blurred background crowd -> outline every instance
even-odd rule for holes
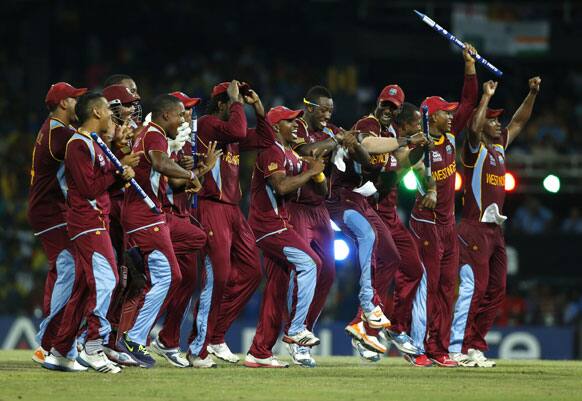
[[[484,4],[416,1],[336,0],[225,2],[189,2],[168,0],[164,2],[98,1],[83,2],[24,0],[4,3],[0,26],[3,44],[0,48],[0,219],[0,314],[39,314],[47,261],[25,218],[32,144],[47,113],[43,101],[50,84],[64,80],[78,87],[100,88],[106,77],[114,73],[128,74],[135,78],[147,112],[149,99],[158,94],[178,90],[207,100],[213,84],[235,78],[249,83],[259,93],[266,107],[282,104],[298,108],[307,89],[319,83],[330,88],[335,100],[334,122],[346,128],[372,110],[377,94],[385,84],[398,83],[405,91],[407,101],[419,104],[425,96],[440,95],[452,101],[460,96],[463,67],[460,53],[415,17],[411,9],[419,9],[472,44],[505,73],[492,105],[506,110],[502,120],[506,124],[526,94],[528,77],[541,75],[542,86],[531,121],[508,153],[508,166],[516,180],[516,187],[508,194],[506,236],[511,249],[508,295],[496,324],[568,325],[582,320],[582,201],[582,54],[575,39],[582,34],[582,4],[573,1],[529,2],[528,7],[494,2]],[[338,279],[323,319],[335,320],[351,318],[357,270],[348,259],[338,263]],[[242,207],[248,208],[248,190],[254,154],[241,159],[243,193],[247,195]],[[402,189],[402,213],[408,213],[414,194]],[[248,319],[256,319],[260,296],[246,310]],[[487,70],[478,67],[479,82],[494,78]],[[543,184],[549,173],[558,178],[558,187]],[[489,25],[500,31],[492,40]]]

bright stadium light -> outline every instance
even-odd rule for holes
[[[510,172],[506,172],[505,175],[505,191],[507,192],[511,192],[515,190],[517,185],[517,182],[515,176]]]
[[[560,191],[560,179],[556,175],[550,174],[544,178],[543,182],[543,186],[545,190],[552,193],[556,193]]]
[[[413,171],[411,169],[403,178],[403,182],[406,189],[412,191],[417,189],[417,181]]]
[[[455,191],[459,191],[462,189],[463,181],[461,174],[457,171],[455,174]]]
[[[346,259],[349,255],[350,251],[348,244],[344,240],[340,239],[336,239],[334,242],[334,252],[335,260],[338,261],[342,261]]]
[[[341,230],[333,220],[330,220],[331,226],[333,230],[337,232],[341,232]]]

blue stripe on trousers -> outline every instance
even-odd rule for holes
[[[463,341],[464,339],[468,316],[475,288],[475,281],[473,272],[471,266],[465,263],[460,270],[460,280],[459,295],[455,307],[450,339],[449,352],[462,352]]]
[[[199,306],[196,321],[197,333],[196,337],[189,346],[190,353],[195,356],[198,356],[201,352],[206,339],[207,331],[208,318],[211,306],[213,287],[213,270],[211,261],[209,256],[205,256],[204,264],[206,275],[206,282],[199,299]]]

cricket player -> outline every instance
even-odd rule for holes
[[[412,334],[416,347],[426,352],[410,358],[411,363],[417,366],[429,366],[433,363],[442,367],[456,367],[459,363],[449,358],[448,351],[459,254],[455,225],[454,204],[456,163],[455,159],[456,151],[455,137],[467,124],[477,100],[478,89],[474,57],[470,54],[476,54],[475,49],[467,43],[463,55],[465,66],[465,78],[460,103],[449,102],[438,96],[427,97],[421,104],[428,106],[430,134],[434,142],[434,148],[429,152],[432,177],[436,180],[437,202],[435,210],[424,207],[422,191],[418,194],[410,219],[410,229],[417,243],[427,276],[427,286],[419,286],[420,297],[424,299],[426,293],[426,314],[427,330],[423,327],[412,327]]]
[[[198,120],[198,148],[206,151],[210,141],[217,141],[223,155],[205,179],[198,198],[198,208],[193,212],[206,231],[208,238],[205,250],[203,276],[204,287],[195,309],[193,332],[190,337],[190,354],[198,358],[199,367],[214,367],[214,363],[208,352],[227,362],[236,363],[240,359],[230,351],[224,339],[226,332],[259,285],[262,277],[259,258],[254,235],[238,205],[242,195],[239,182],[240,151],[269,148],[274,142],[273,134],[267,125],[263,106],[257,93],[237,81],[219,83],[213,88],[207,114]],[[245,102],[253,107],[257,121],[257,129],[247,129],[247,122],[243,106]]]
[[[146,347],[149,333],[159,316],[164,312],[169,301],[169,297],[180,283],[181,275],[172,244],[169,228],[164,214],[158,215],[147,206],[136,191],[131,187],[126,190],[122,212],[122,221],[129,247],[138,247],[142,258],[146,284],[136,306],[130,305],[136,312],[123,314],[119,329],[125,332],[116,345],[120,350],[127,353],[141,366],[149,368],[156,364]],[[197,191],[200,187],[197,170],[187,170],[181,167],[168,156],[168,137],[174,139],[178,133],[178,129],[185,121],[185,111],[183,103],[175,97],[165,94],[154,99],[152,106],[152,121],[146,125],[136,138],[133,147],[134,153],[141,152],[139,164],[135,169],[135,179],[160,210],[166,189],[166,180],[163,178],[183,180],[187,190]]]
[[[318,345],[320,341],[306,326],[306,320],[315,291],[317,274],[321,260],[306,240],[290,223],[287,208],[287,199],[297,196],[297,191],[312,180],[319,185],[315,188],[319,194],[325,195],[327,182],[323,173],[325,165],[322,158],[300,156],[292,150],[291,145],[297,138],[298,123],[294,120],[304,114],[302,110],[291,110],[282,106],[271,108],[266,118],[277,136],[277,143],[259,153],[254,167],[251,188],[251,206],[249,214],[249,222],[257,239],[257,243],[264,255],[267,281],[262,301],[257,329],[250,349],[245,358],[244,366],[255,368],[287,368],[288,364],[279,360],[273,356],[272,349],[276,342],[285,316],[288,315],[290,324],[282,340],[287,343],[310,347]],[[285,312],[287,304],[289,311]]]
[[[207,236],[205,231],[191,221],[192,196],[185,189],[184,185],[174,180],[169,180],[163,202],[163,206],[170,232],[172,243],[181,273],[182,279],[172,296],[169,302],[163,327],[156,338],[151,342],[150,347],[153,351],[162,356],[174,366],[182,368],[190,365],[187,359],[180,354],[180,328],[196,286],[197,274],[197,252],[206,244]],[[200,98],[191,98],[182,92],[174,92],[169,95],[176,97],[183,103],[185,108],[185,123],[180,127],[178,136],[174,139],[169,141],[169,149],[170,157],[187,170],[192,170],[194,166],[191,139],[192,109],[200,102]],[[211,142],[206,155],[200,161],[198,167],[201,176],[211,169],[222,154],[221,150],[216,151],[216,142]]]
[[[297,191],[297,196],[291,199],[287,206],[290,222],[296,232],[308,243],[321,259],[321,268],[317,274],[317,283],[313,300],[306,321],[307,328],[313,332],[314,326],[322,311],[335,277],[334,234],[330,221],[330,217],[325,204],[325,196],[316,191],[320,184],[310,181]],[[304,99],[304,115],[297,119],[298,126],[297,139],[291,146],[299,155],[310,156],[315,152],[325,156],[326,161],[340,144],[344,144],[344,138],[348,136],[355,142],[354,136],[340,130],[330,122],[333,111],[333,101],[332,96],[328,89],[322,86],[313,86],[307,93]],[[287,344],[294,363],[300,365],[313,367],[317,364],[310,354],[311,348],[294,344]],[[326,168],[329,176],[331,168]]]
[[[113,294],[107,318],[111,325],[112,332],[108,343],[103,348],[108,358],[117,363],[131,366],[135,364],[129,355],[118,351],[116,345],[118,334],[118,328],[124,296],[126,292],[128,272],[124,262],[125,237],[121,221],[121,211],[124,200],[125,189],[113,185],[109,188],[110,208],[109,219],[110,217],[109,232],[116,257],[120,277],[125,277],[124,283],[121,279]],[[133,168],[137,166],[140,156],[140,152],[132,153],[133,126],[135,126],[133,119],[137,118],[137,105],[140,99],[136,92],[132,92],[126,85],[114,84],[104,88],[103,95],[108,100],[112,114],[112,120],[115,125],[112,137],[104,140],[109,146],[116,157],[124,164]]]
[[[360,120],[351,128],[357,132],[357,142],[349,146],[342,156],[336,154],[333,158],[334,165],[332,174],[331,193],[326,205],[334,222],[357,243],[359,264],[361,269],[359,296],[360,308],[356,317],[346,327],[346,332],[356,341],[369,350],[382,354],[386,352],[386,348],[377,338],[379,330],[389,327],[390,322],[384,313],[381,298],[377,293],[378,280],[383,274],[393,275],[400,260],[396,247],[386,226],[366,199],[378,191],[373,183],[377,174],[386,163],[390,153],[410,144],[419,144],[425,141],[421,134],[412,138],[397,138],[379,137],[373,132],[360,130],[359,126],[364,122]]]
[[[51,85],[44,101],[50,113],[40,129],[33,148],[28,208],[28,220],[34,231],[34,235],[38,237],[48,260],[49,268],[45,284],[43,304],[43,313],[45,317],[41,323],[37,336],[37,342],[41,345],[35,350],[32,360],[42,365],[46,353],[52,346],[59,328],[62,315],[62,310],[72,291],[75,274],[74,258],[70,241],[66,229],[65,201],[67,193],[67,187],[64,174],[64,159],[66,144],[74,133],[71,124],[76,123],[75,107],[78,97],[86,92],[87,88],[76,88],[65,82],[61,82]]]
[[[422,154],[422,147],[417,147],[413,153],[406,146],[388,155],[383,161],[378,181],[379,197],[369,197],[370,202],[387,228],[401,258],[397,266],[390,266],[388,272],[376,276],[376,289],[387,308],[389,287],[393,278],[395,283],[391,321],[391,327],[387,330],[391,341],[402,353],[413,354],[418,352],[409,335],[412,306],[418,285],[422,277],[423,269],[416,246],[406,227],[401,222],[397,212],[397,191],[396,184],[405,173],[413,166],[422,183],[427,190],[423,200],[424,207],[433,208],[436,203],[436,191],[433,180],[425,182],[424,164],[419,161]],[[415,106],[409,103],[404,103],[404,92],[397,84],[386,85],[378,96],[376,108],[372,113],[358,122],[357,126],[360,130],[370,132],[379,137],[411,137],[420,133],[420,114]],[[353,343],[364,358],[374,361],[379,360],[379,355],[371,355]]]
[[[483,352],[487,350],[486,336],[492,325],[505,294],[507,263],[502,225],[506,218],[502,214],[505,192],[505,151],[523,129],[531,115],[541,82],[540,77],[534,77],[529,80],[529,92],[507,126],[502,128],[498,118],[504,110],[487,108],[498,84],[489,80],[483,86],[483,95],[471,122],[463,148],[462,158],[464,167],[465,189],[463,198],[464,204],[461,221],[458,227],[458,238],[460,250],[460,284],[459,295],[455,307],[449,350],[451,358],[463,366],[474,366],[488,368],[495,366],[495,362],[486,358]]]
[[[121,85],[126,87],[129,91],[137,100],[132,103],[134,110],[132,113],[131,119],[134,123],[129,125],[134,131],[135,134],[137,134],[137,128],[141,125],[142,121],[142,112],[141,97],[139,93],[135,80],[128,75],[124,74],[113,74],[106,79],[104,83],[104,88],[113,85]]]
[[[115,168],[103,151],[89,135],[94,132],[102,136],[113,129],[112,114],[107,101],[101,93],[87,93],[80,97],[75,107],[80,126],[67,144],[65,155],[65,176],[68,189],[66,204],[67,208],[67,229],[73,245],[76,270],[75,282],[71,296],[64,309],[63,317],[57,338],[50,353],[46,358],[43,366],[49,369],[71,371],[74,361],[66,357],[75,343],[76,334],[83,318],[86,318],[87,333],[84,346],[77,359],[83,365],[103,373],[118,373],[122,370],[107,358],[103,350],[103,344],[107,342],[111,329],[106,317],[112,293],[118,281],[117,265],[108,230],[109,197],[108,188],[116,182]],[[134,173],[131,167],[124,166],[123,180],[133,179]]]

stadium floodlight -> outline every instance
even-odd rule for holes
[[[515,190],[517,186],[517,182],[515,176],[509,171],[505,173],[505,191],[507,192],[511,192]]]
[[[462,189],[463,181],[461,174],[457,171],[455,174],[455,191],[457,192],[461,190]]]
[[[560,182],[560,178],[553,174],[549,174],[544,178],[543,182],[543,186],[545,190],[551,193],[558,193],[560,190],[561,183]]]
[[[346,259],[349,255],[350,253],[350,249],[348,245],[345,240],[341,239],[337,239],[335,240],[334,241],[334,252],[335,260],[338,261],[342,261]]]
[[[403,178],[403,182],[405,187],[407,190],[412,191],[417,189],[417,181],[413,171],[411,169]]]

